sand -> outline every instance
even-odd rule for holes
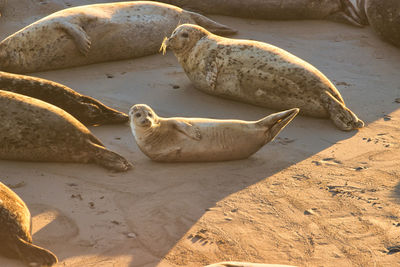
[[[127,125],[91,127],[92,132],[109,148],[120,153],[135,164],[135,169],[125,173],[113,173],[95,165],[0,161],[1,181],[10,185],[20,185],[14,189],[29,206],[33,217],[33,238],[35,243],[52,250],[60,260],[59,266],[144,266],[200,266],[228,260],[303,266],[395,266],[400,264],[399,242],[400,228],[399,138],[400,104],[394,101],[400,97],[400,50],[380,40],[369,27],[359,28],[326,21],[266,21],[217,16],[211,16],[215,20],[239,29],[239,34],[234,38],[246,38],[268,42],[291,52],[316,66],[336,84],[347,104],[366,124],[366,128],[348,133],[339,131],[330,121],[297,116],[273,141],[247,160],[217,163],[164,164],[152,162],[138,149]],[[172,53],[168,52],[164,57],[160,54],[142,58],[32,74],[65,84],[81,93],[95,97],[110,106],[125,112],[135,103],[150,104],[160,116],[185,116],[255,120],[275,111],[209,96],[194,89]],[[54,0],[26,2],[9,1],[0,22],[0,34],[2,38],[41,17],[61,8],[95,1],[71,1]],[[18,261],[0,258],[0,266],[24,266]]]

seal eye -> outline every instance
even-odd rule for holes
[[[141,115],[140,113],[136,113],[135,116],[136,117],[138,118],[142,116]]]
[[[148,116],[151,117],[152,117],[152,113],[150,112],[148,112]]]
[[[188,33],[185,32],[181,34],[182,37],[187,38],[188,37]]]

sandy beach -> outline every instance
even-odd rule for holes
[[[208,17],[237,29],[238,33],[234,38],[259,40],[281,47],[314,65],[336,85],[348,105],[367,125],[358,131],[341,132],[328,120],[298,116],[271,142],[247,160],[213,163],[164,164],[152,162],[137,147],[128,124],[90,127],[91,131],[109,148],[121,154],[135,165],[134,169],[124,173],[114,173],[93,164],[76,164],[0,161],[0,181],[10,186],[26,202],[33,215],[33,243],[52,250],[61,262],[56,266],[87,267],[108,267],[201,266],[227,260],[307,266],[400,266],[400,197],[400,102],[400,49],[384,42],[368,27],[360,28],[327,21],[267,21],[218,16]],[[164,117],[175,116],[257,120],[276,111],[219,98],[202,93],[193,87],[171,51],[164,56],[159,54],[141,58],[31,74],[64,84],[83,94],[89,95],[116,109],[127,113],[132,104],[144,103],[153,107],[157,114]],[[9,1],[0,20],[0,35],[1,39],[42,17],[55,11],[70,6],[107,1],[49,0],[24,2]],[[0,266],[25,266],[18,261],[0,257]]]

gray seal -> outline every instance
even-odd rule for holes
[[[173,51],[185,72],[196,88],[210,94],[237,100],[278,110],[288,109],[298,107],[302,114],[322,118],[330,118],[339,129],[347,131],[363,127],[364,123],[345,105],[344,101],[336,87],[330,82],[328,78],[312,65],[282,49],[262,42],[225,38],[211,33],[199,26],[190,24],[185,24],[179,26],[162,45],[163,51],[168,47]]]
[[[278,133],[300,112],[297,108],[273,114],[256,121],[228,120],[219,120],[203,118],[184,118],[180,117],[168,118],[159,117],[150,107],[144,104],[133,105],[129,112],[131,129],[137,144],[143,153],[154,161],[169,162],[222,161],[244,159],[255,153],[266,144],[273,140]]]
[[[48,80],[30,76],[14,74],[0,71],[0,89],[36,98],[54,105],[64,110],[72,115],[86,125],[98,125],[116,123],[124,123],[129,120],[128,115],[111,108],[91,97],[83,95],[64,85]]]
[[[32,244],[32,239],[31,216],[28,207],[18,195],[0,181],[0,254],[10,258],[14,258],[21,259],[26,264],[30,266],[51,266],[58,262],[57,258],[51,251]]]
[[[400,48],[400,1],[396,0],[357,0],[357,4],[364,22],[364,24],[369,24],[373,29],[381,38],[394,45]]]
[[[164,36],[168,36],[180,23],[192,23],[201,25],[213,32],[221,34],[231,34],[237,31],[218,23],[203,16],[171,5],[147,1],[139,1],[137,2],[124,2],[88,5],[69,8],[56,12],[37,21],[13,34],[0,42],[0,70],[16,73],[23,73],[57,69],[115,60],[119,60],[139,57],[157,53],[159,46]]]
[[[59,162],[94,163],[115,171],[126,171],[133,166],[124,158],[116,153],[106,149],[102,143],[81,123],[67,112],[55,106],[37,99],[14,93],[0,90],[0,117],[3,121],[0,125],[0,159],[13,160]]]
[[[215,14],[256,19],[281,20],[305,20],[309,19],[330,20],[338,22],[350,24],[358,27],[362,26],[361,20],[356,9],[350,0],[261,0],[200,0],[156,0],[162,2],[178,6],[190,10],[202,12],[206,14]]]

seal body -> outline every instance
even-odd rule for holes
[[[5,256],[12,258],[19,258],[27,264],[38,264],[34,266],[50,266],[57,263],[57,257],[50,251],[32,244],[31,227],[31,216],[28,208],[21,198],[4,184],[0,182],[0,253]]]
[[[83,123],[87,125],[97,125],[113,123],[123,123],[128,121],[128,115],[110,108],[93,98],[79,93],[64,85],[44,79],[23,75],[13,74],[0,71],[0,89],[36,98],[54,105],[66,111]]]
[[[224,38],[210,33],[200,26],[185,24],[178,27],[163,46],[172,49],[189,78],[196,88],[210,94],[280,110],[298,107],[302,114],[316,117],[331,118],[338,128],[342,130],[350,130],[363,127],[363,122],[351,111],[347,108],[340,94],[333,84],[323,74],[310,64],[280,48],[262,42]]]
[[[0,44],[0,70],[16,73],[22,73],[56,69],[89,64],[100,62],[125,59],[139,57],[156,53],[163,38],[171,33],[178,24],[187,22],[201,25],[213,32],[225,34],[237,32],[226,26],[217,23],[199,14],[183,10],[175,6],[148,1],[138,1],[136,2],[123,2],[80,6],[62,10],[52,14],[24,28],[3,40]]]
[[[82,124],[68,113],[57,107],[37,99],[10,92],[0,90],[0,116],[2,119],[0,126],[0,159],[13,160],[67,162],[87,163],[93,162],[116,171],[127,171],[132,165],[121,156],[105,148],[101,142]]]
[[[365,24],[370,24],[374,31],[383,39],[391,43],[396,46],[400,47],[400,1],[394,0],[358,0],[357,4],[360,11],[364,19]]]
[[[173,162],[217,161],[244,159],[250,156],[256,152],[263,146],[272,140],[297,114],[299,110],[295,109],[285,111],[273,114],[257,121],[223,120],[219,120],[199,118],[166,118],[158,117],[149,106],[142,104],[132,106],[129,113],[131,129],[137,143],[142,152],[154,161]]]
[[[357,26],[361,26],[361,22],[357,12],[350,0],[261,0],[228,0],[204,0],[200,1],[196,0],[162,0],[157,2],[162,2],[178,6],[190,10],[199,11],[208,14],[216,14],[257,19],[282,20],[309,19],[326,19],[351,24]]]

